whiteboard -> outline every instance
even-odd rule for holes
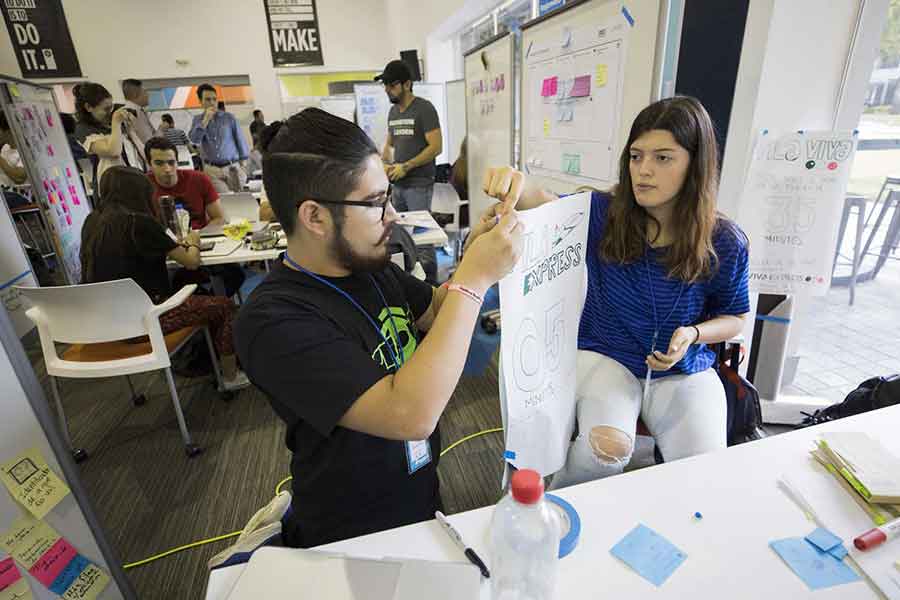
[[[358,125],[372,138],[379,150],[383,149],[387,136],[387,126],[388,114],[392,106],[381,84],[356,84],[354,88],[357,106]],[[445,83],[433,83],[415,82],[413,88],[414,95],[421,97],[431,102],[438,114],[443,142],[442,153],[436,157],[436,165],[448,163],[448,128]]]
[[[447,125],[448,139],[443,142],[448,152],[448,163],[453,164],[458,159],[462,142],[466,136],[467,123],[465,89],[465,79],[446,82],[446,92],[448,121]]]
[[[345,95],[290,97],[283,99],[282,106],[283,113],[286,119],[303,110],[310,107],[319,108],[334,115],[353,122],[356,105],[354,96],[350,94]]]
[[[76,284],[81,282],[81,269],[80,254],[82,225],[92,210],[84,189],[63,128],[51,89],[25,83],[7,81],[4,86],[3,104],[36,197],[54,238],[58,260],[69,284]]]
[[[21,338],[34,328],[32,321],[24,314],[28,307],[19,293],[15,290],[15,286],[38,286],[36,280],[6,202],[0,207],[0,300],[11,320],[17,336]]]
[[[626,7],[614,0],[590,0],[556,12],[523,27],[521,51],[523,72],[521,93],[522,133],[521,161],[524,170],[548,189],[558,193],[569,193],[581,185],[604,189],[613,186],[618,178],[618,161],[634,117],[653,100],[652,93],[659,28],[660,0],[635,0]]]
[[[514,82],[517,75],[514,71],[514,36],[509,34],[478,48],[465,55],[466,111],[468,132],[467,151],[467,165],[470,223],[476,223],[480,215],[494,202],[482,189],[482,180],[486,167],[513,166],[514,104]]]

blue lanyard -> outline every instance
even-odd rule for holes
[[[679,304],[685,287],[684,282],[681,282],[678,295],[670,311],[661,324],[658,320],[657,310],[654,291],[651,277],[649,264],[645,250],[644,258],[645,266],[648,282],[648,286],[651,298],[651,303],[653,314],[655,328],[651,346],[651,353],[655,351],[660,328],[667,322],[672,315]]]
[[[365,309],[349,294],[332,283],[321,277],[309,271],[298,264],[285,252],[283,260],[296,270],[305,274],[330,288],[342,296],[352,304],[369,322],[382,340],[390,355],[396,368],[399,369],[403,364],[402,358],[395,353],[393,348],[389,341],[382,332],[381,329]],[[399,333],[394,322],[394,316],[391,312],[384,295],[380,288],[370,273],[369,278],[379,295],[389,318],[399,350],[400,338]]]

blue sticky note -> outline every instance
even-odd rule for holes
[[[841,543],[827,551],[834,557],[839,560],[843,560],[847,556],[848,552],[847,548]]]
[[[643,577],[657,586],[661,586],[668,578],[685,560],[687,555],[662,536],[640,523],[610,550],[611,554],[621,560]]]
[[[824,552],[827,552],[836,546],[842,543],[842,539],[837,536],[828,530],[820,527],[819,527],[805,537],[806,540]]]
[[[770,546],[807,585],[813,591],[834,586],[858,581],[860,578],[850,567],[827,552],[823,552],[803,538],[787,538],[770,542]]]

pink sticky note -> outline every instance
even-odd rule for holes
[[[48,145],[47,148],[48,153],[50,157],[54,157],[55,156],[54,152],[53,147],[52,145]]]
[[[22,577],[17,567],[13,558],[10,557],[0,561],[0,591],[1,591],[17,582]]]
[[[56,203],[56,197],[54,193],[48,191],[48,195],[49,203],[52,205]]]
[[[46,179],[45,181],[44,179],[43,184],[44,190],[49,192],[49,185]]]
[[[67,212],[66,217],[66,221],[69,226],[73,225],[72,224],[72,219],[71,217]]]
[[[569,97],[584,97],[590,95],[590,85],[591,75],[585,75],[583,76],[579,76],[575,78],[571,92]]]
[[[558,81],[558,77],[552,77],[548,78],[545,78],[542,83],[542,97],[551,97],[557,94]]]
[[[66,173],[67,178],[71,178],[72,176],[71,171],[69,167],[66,167],[65,171]]]
[[[78,553],[65,538],[59,538],[53,546],[39,558],[28,572],[46,587],[49,588],[64,569]]]
[[[53,121],[51,111],[50,113],[49,109],[45,112],[46,118],[46,120],[49,127],[53,127]]]

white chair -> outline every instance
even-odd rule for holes
[[[193,458],[203,450],[194,443],[187,429],[171,369],[170,355],[179,351],[194,334],[203,331],[210,353],[219,389],[223,389],[220,370],[208,328],[201,326],[186,327],[164,336],[159,321],[160,315],[182,304],[197,289],[195,284],[186,286],[163,303],[155,306],[142,288],[132,278],[100,283],[53,287],[22,287],[15,288],[33,305],[25,314],[36,324],[63,435],[78,462],[88,457],[84,450],[72,448],[71,438],[55,378],[96,378],[124,376],[156,370],[164,371],[187,455]],[[57,352],[56,343],[72,344],[60,356]],[[143,396],[136,396],[129,378],[134,404],[143,404]],[[146,342],[135,338],[149,338]]]

